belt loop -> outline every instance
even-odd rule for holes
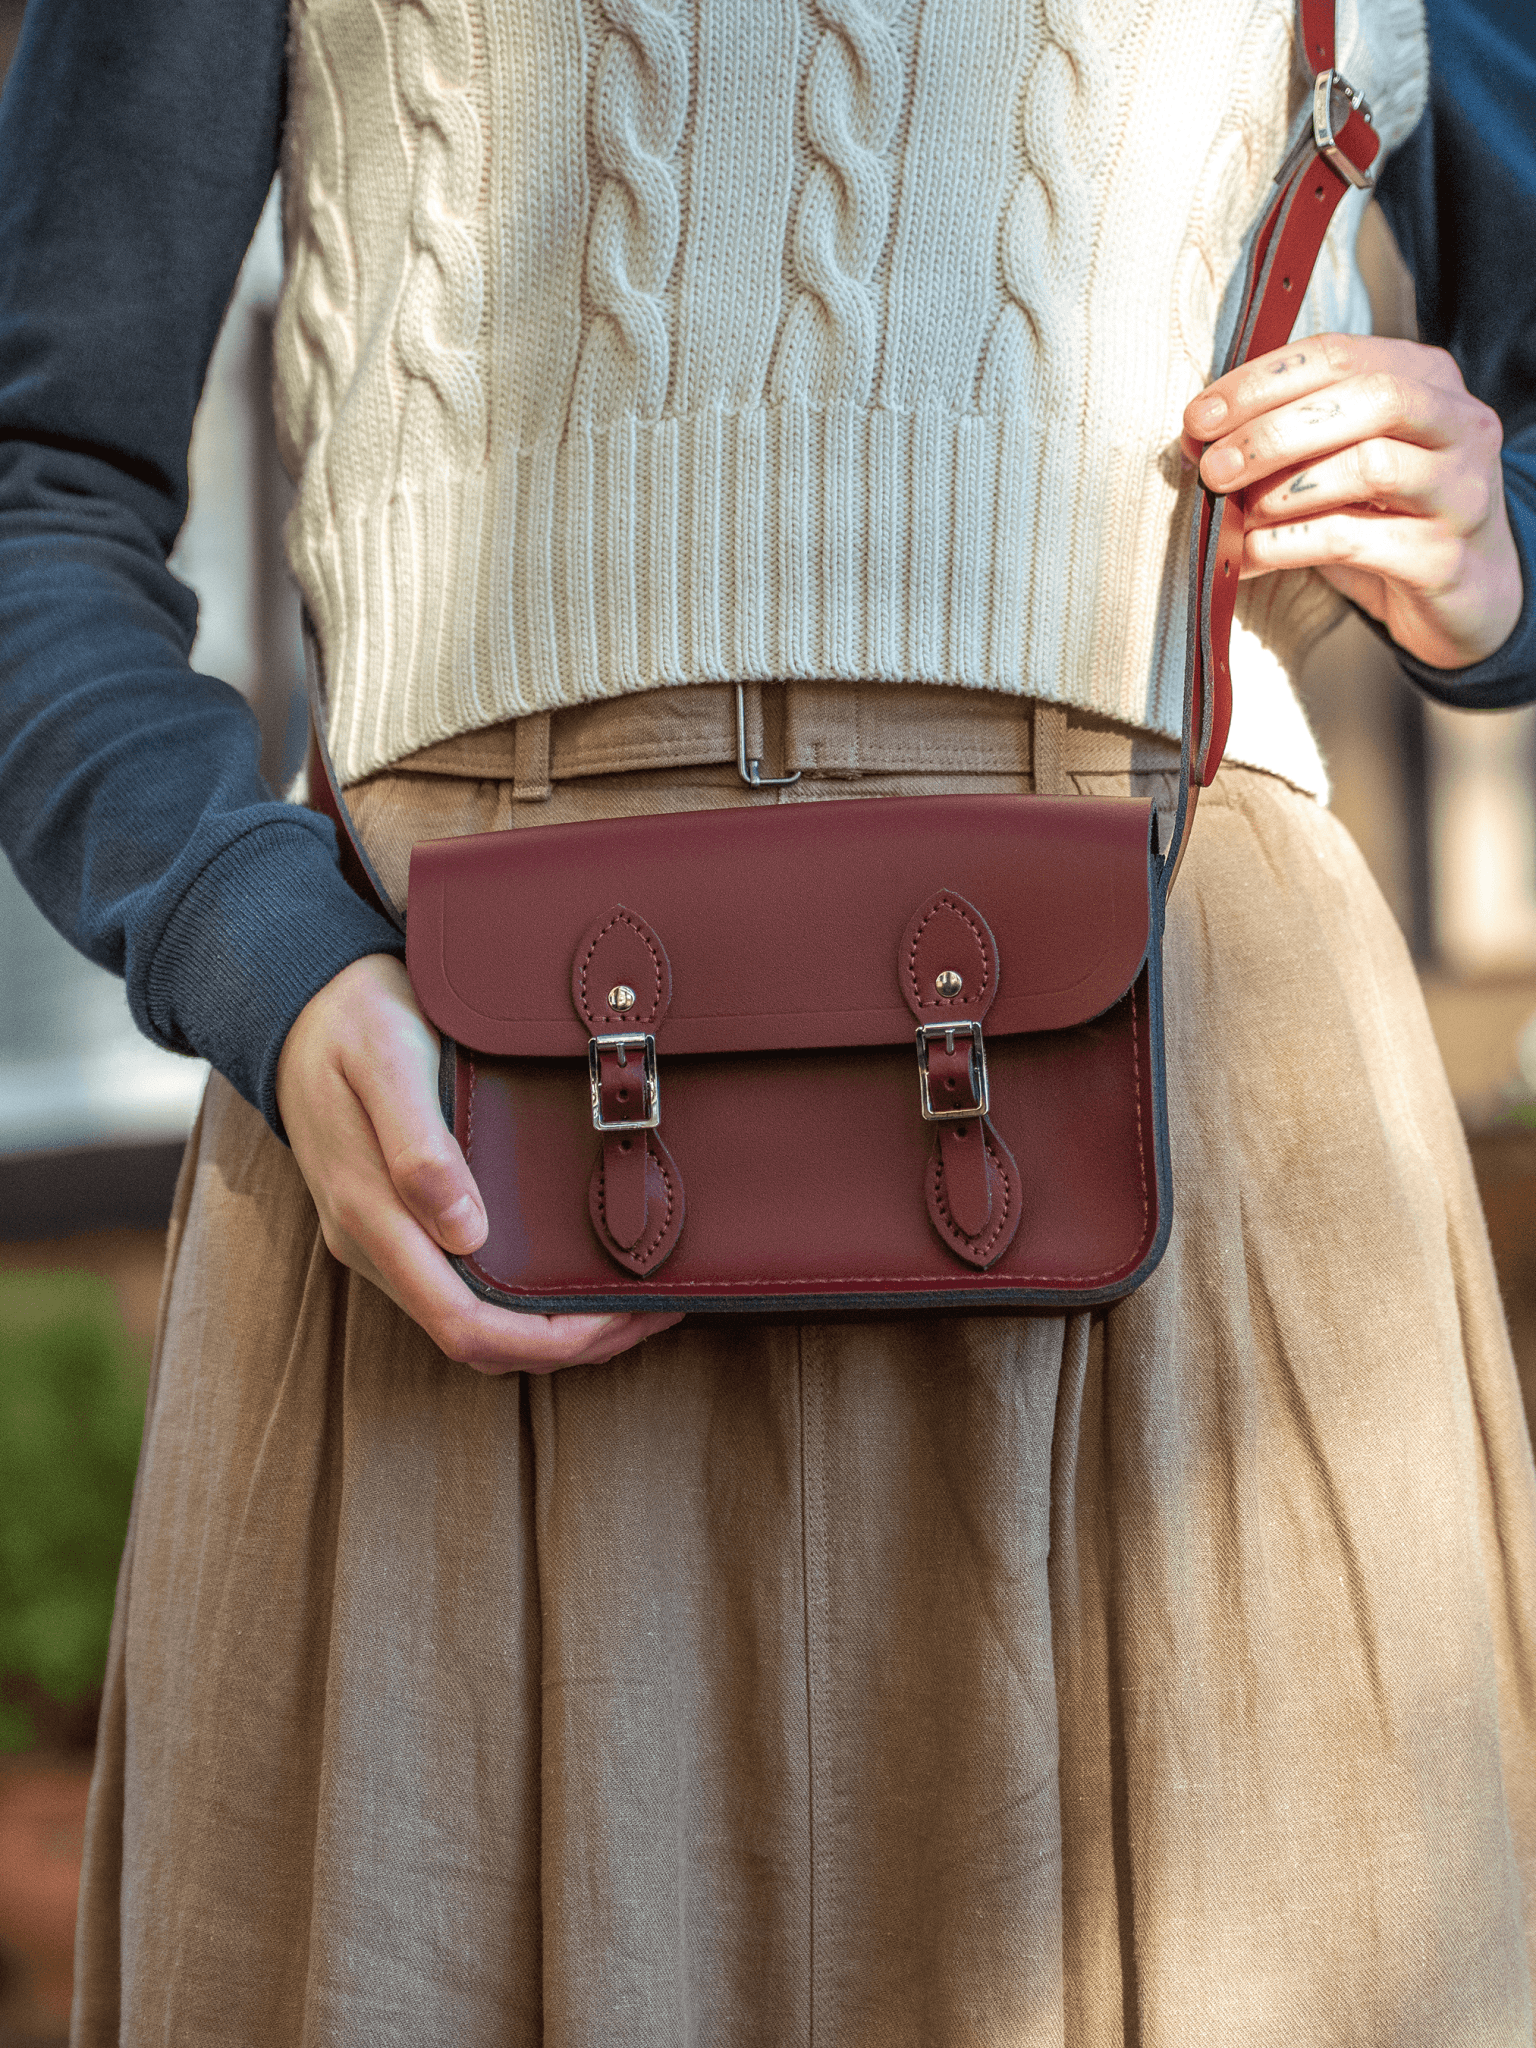
[[[1069,794],[1065,765],[1067,729],[1066,707],[1033,699],[1032,706],[1032,775],[1034,792],[1038,795],[1056,796]]]
[[[518,718],[514,725],[513,801],[547,801],[551,793],[550,770],[550,712],[537,712]]]

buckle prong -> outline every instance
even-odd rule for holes
[[[917,1026],[916,1043],[922,1117],[927,1121],[964,1121],[986,1116],[989,1106],[989,1085],[981,1023],[967,1020],[946,1020],[941,1022],[921,1023]],[[970,1078],[974,1100],[971,1105],[957,1109],[937,1109],[932,1104],[928,1062],[928,1048],[935,1039],[943,1037],[947,1054],[954,1055],[956,1034],[966,1032],[970,1040]]]
[[[660,1122],[658,1069],[654,1034],[632,1032],[590,1037],[588,1045],[589,1075],[594,1129],[603,1134],[656,1128]],[[641,1092],[643,1115],[636,1119],[607,1121],[603,1116],[601,1058],[604,1051],[615,1051],[620,1067],[628,1068],[628,1050],[641,1051]]]

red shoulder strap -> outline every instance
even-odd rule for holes
[[[1252,238],[1240,311],[1221,375],[1283,344],[1289,337],[1329,225],[1340,201],[1351,188],[1369,187],[1380,141],[1364,98],[1333,69],[1334,11],[1332,0],[1299,0],[1301,36],[1315,75],[1307,127],[1289,152]],[[1243,544],[1243,512],[1240,499],[1203,491],[1192,546],[1191,632],[1187,666],[1184,742],[1187,780],[1196,787],[1208,785],[1220,765],[1231,719],[1230,636]]]

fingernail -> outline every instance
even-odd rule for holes
[[[1185,415],[1193,428],[1198,431],[1216,427],[1228,416],[1227,402],[1221,395],[1212,393],[1204,395],[1192,402]]]
[[[1243,472],[1244,464],[1242,456],[1235,450],[1229,448],[1211,451],[1204,457],[1203,470],[1208,481],[1214,486],[1220,486],[1234,481]]]

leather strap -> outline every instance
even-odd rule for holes
[[[1341,200],[1356,181],[1367,182],[1381,144],[1365,104],[1319,82],[1331,80],[1335,46],[1334,0],[1299,0],[1300,33],[1315,85],[1263,213],[1250,236],[1241,305],[1220,376],[1282,345],[1290,335],[1328,227]],[[1165,900],[1180,863],[1194,813],[1194,794],[1213,779],[1222,760],[1231,721],[1230,637],[1243,549],[1244,515],[1240,493],[1223,497],[1202,487],[1198,514],[1192,523],[1190,609],[1194,630],[1188,635],[1180,796],[1171,841],[1161,865],[1161,889]],[[1319,98],[1334,116],[1331,137],[1318,124]],[[1343,159],[1353,168],[1353,179],[1337,166]]]
[[[975,906],[953,891],[943,889],[914,911],[898,946],[895,970],[908,1006],[924,1031],[917,1052],[926,1077],[923,1108],[938,1113],[925,1181],[929,1212],[941,1237],[962,1258],[983,1270],[998,1259],[1016,1234],[1022,1210],[1020,1176],[1011,1152],[985,1111],[981,1044],[976,1041],[1000,986],[1001,962],[995,936]]]
[[[1308,63],[1315,74],[1331,69],[1335,60],[1335,0],[1300,0],[1300,16],[1304,50]]]
[[[658,1068],[655,1101],[648,1100],[645,1075],[646,1047],[671,1002],[671,966],[661,936],[641,915],[618,903],[593,922],[577,946],[571,968],[571,1000],[590,1036],[590,1052],[602,1124],[600,1152],[589,1190],[589,1207],[601,1241],[619,1262],[635,1272],[650,1273],[670,1254],[682,1226],[684,1195],[680,1174],[656,1127],[642,1128],[646,1116],[660,1114]]]
[[[1366,183],[1381,144],[1365,106],[1317,88],[1332,75],[1335,50],[1335,0],[1298,0],[1300,36],[1315,85],[1264,212],[1250,235],[1241,308],[1219,376],[1280,345],[1289,337],[1329,224],[1353,181],[1338,165],[1347,160],[1358,180]],[[1170,841],[1159,864],[1159,890],[1165,900],[1178,870],[1194,814],[1195,793],[1213,779],[1221,763],[1231,720],[1230,637],[1243,549],[1243,510],[1239,494],[1224,497],[1203,488],[1191,532],[1190,631],[1187,636],[1180,793]],[[312,729],[310,786],[313,801],[338,825],[344,871],[353,883],[398,928],[404,928],[354,830],[327,748],[323,675],[312,627],[305,616],[305,642]],[[1036,790],[1059,776],[1059,729],[1035,707]],[[1334,125],[1326,154],[1317,114],[1319,96],[1332,107]],[[525,793],[536,796],[547,779],[547,751],[543,776],[532,775]],[[547,750],[547,720],[541,735]]]
[[[302,632],[305,656],[306,684],[310,710],[310,734],[307,776],[310,802],[336,826],[339,858],[343,875],[356,892],[403,934],[405,919],[395,908],[357,832],[338,779],[328,745],[323,666],[314,626],[306,606],[302,613]]]

